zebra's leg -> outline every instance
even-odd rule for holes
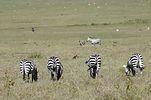
[[[61,77],[63,73],[63,69],[61,67],[60,77]]]
[[[91,67],[90,72],[90,77],[93,77],[93,69]]]
[[[32,83],[34,79],[34,73],[32,71]]]
[[[57,80],[58,74],[56,71],[54,74],[54,79],[52,80]]]
[[[55,73],[51,72],[51,80],[55,79],[54,78],[54,74]]]
[[[27,82],[29,82],[29,72],[28,74],[28,78]]]
[[[134,77],[136,73],[134,69],[132,67],[131,72],[132,70],[132,74]]]
[[[32,77],[32,83],[33,81],[33,75]]]

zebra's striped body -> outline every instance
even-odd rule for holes
[[[62,75],[63,71],[63,67],[58,57],[57,56],[53,56],[49,58],[47,67],[48,69],[51,73],[51,78],[54,80],[59,80]]]
[[[126,75],[130,75],[131,72],[133,75],[134,76],[136,76],[134,75],[138,73],[138,68],[140,72],[142,75],[143,68],[144,70],[143,57],[138,53],[134,53],[136,54],[132,54],[132,55],[129,59],[126,66],[125,67],[125,71]]]
[[[96,44],[100,44],[101,46],[101,39],[97,38],[95,39],[96,38],[92,38],[88,37],[87,41],[94,45]]]
[[[26,80],[25,77],[28,76],[28,80],[27,80],[29,83],[29,75],[32,74],[32,81],[35,80],[33,81],[37,81],[38,77],[37,75],[38,71],[37,73],[37,68],[35,66],[34,62],[30,60],[24,59],[20,61],[20,72],[21,72],[23,76],[23,80]]]
[[[90,70],[90,75],[92,78],[96,78],[97,74],[98,75],[101,65],[101,56],[96,54],[92,55],[91,55],[87,61],[85,63],[88,65],[89,69],[87,70]]]

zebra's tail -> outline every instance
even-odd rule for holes
[[[89,66],[88,70],[86,71],[88,71],[95,66]]]

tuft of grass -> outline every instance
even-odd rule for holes
[[[147,95],[151,95],[151,84],[150,84],[146,86],[144,90],[145,91],[147,92]],[[144,92],[143,91],[143,93],[144,93]]]
[[[8,100],[10,93],[11,87],[14,86],[14,82],[15,83],[10,77],[8,74],[8,71],[6,69],[5,76],[5,82],[4,86],[6,90],[6,96],[7,100]]]
[[[52,45],[48,44],[48,48],[49,47]]]
[[[39,53],[33,53],[29,55],[28,58],[35,59],[41,59],[42,57],[43,56]]]

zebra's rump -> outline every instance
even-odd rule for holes
[[[87,66],[88,64],[89,69],[88,70],[92,68],[96,67],[97,70],[99,70],[101,66],[101,56],[96,54],[93,55],[92,54],[86,62]]]
[[[88,64],[93,66],[99,64],[101,64],[101,57],[102,56],[98,55],[94,54],[96,55],[92,55],[89,57]]]
[[[61,63],[58,57],[57,56],[53,56],[49,58],[48,61],[47,68],[50,70],[54,70],[55,67],[60,66],[61,66]]]
[[[131,54],[133,55],[129,58],[128,63],[130,65],[137,68],[144,68],[143,59],[143,58],[140,54],[136,53],[137,54]]]
[[[28,60],[24,59],[20,61],[20,71],[23,75],[25,72],[26,76],[27,74],[31,74],[32,71],[35,66],[35,63],[34,65],[33,61]]]

